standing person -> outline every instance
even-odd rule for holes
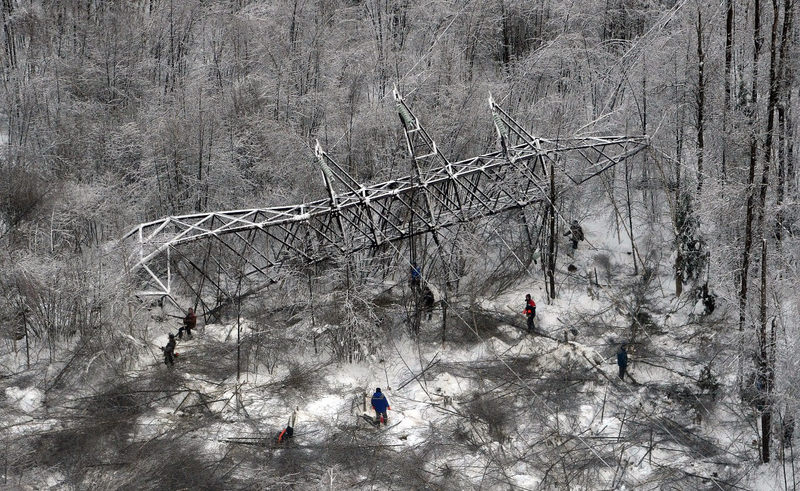
[[[700,291],[700,296],[704,309],[703,315],[710,315],[714,312],[716,303],[716,295],[709,291],[708,284],[706,281],[703,285]]]
[[[176,344],[175,338],[174,334],[169,334],[169,338],[168,342],[166,346],[161,348],[164,353],[164,363],[169,366],[174,366],[174,351]]]
[[[626,344],[622,343],[619,349],[616,354],[617,358],[617,362],[619,369],[619,378],[624,381],[624,376],[626,372],[628,361],[628,357],[626,349]]]
[[[193,308],[189,308],[187,313],[183,320],[183,327],[179,329],[178,338],[182,339],[184,331],[186,333],[188,338],[191,339],[192,335],[191,330],[195,328],[196,324],[196,316],[194,312]]]
[[[388,400],[382,392],[380,388],[376,388],[376,390],[372,397],[371,402],[373,408],[376,414],[376,422],[379,427],[381,421],[384,425],[388,424],[388,417],[387,410],[391,409]]]
[[[416,262],[412,262],[410,272],[410,277],[409,281],[411,289],[415,290],[419,289],[421,282],[421,271]]]
[[[429,321],[431,319],[433,310],[435,303],[435,298],[433,293],[429,286],[425,285],[422,292],[422,307],[423,311],[427,313]]]
[[[570,227],[568,231],[564,233],[565,236],[570,235],[570,239],[572,243],[572,249],[577,249],[578,241],[584,241],[584,236],[583,231],[577,220],[572,220]]]
[[[791,446],[792,442],[795,424],[794,417],[788,409],[784,413],[782,424],[783,430],[783,446]]]
[[[533,332],[535,328],[534,324],[534,320],[536,313],[536,305],[532,298],[530,294],[526,294],[525,298],[526,302],[523,312],[527,317],[527,330],[529,333]]]

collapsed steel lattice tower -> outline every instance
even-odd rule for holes
[[[646,136],[592,136],[557,139],[535,138],[489,98],[500,150],[452,163],[443,154],[395,89],[395,98],[412,163],[412,175],[376,184],[362,184],[351,176],[317,144],[315,152],[328,193],[326,199],[296,205],[171,216],[138,225],[123,238],[132,251],[129,271],[135,273],[144,288],[138,295],[171,295],[179,281],[202,301],[209,296],[224,297],[240,291],[243,279],[254,285],[268,283],[280,266],[287,263],[312,264],[361,251],[380,248],[415,235],[437,233],[453,225],[471,221],[547,200],[549,185],[546,162],[552,159],[575,162],[565,173],[574,185],[580,184],[644,149],[649,144]]]

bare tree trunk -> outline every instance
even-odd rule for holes
[[[765,207],[769,183],[769,174],[771,165],[775,115],[779,90],[778,69],[778,38],[780,15],[777,0],[773,0],[773,17],[770,44],[770,63],[768,83],[769,89],[767,112],[767,120],[761,183],[760,188],[758,213],[759,233],[762,242],[761,265],[761,279],[759,327],[759,375],[764,377],[764,392],[765,408],[762,414],[762,463],[770,462],[771,415],[771,394],[772,390],[769,373],[774,372],[774,368],[770,364],[768,355],[767,324],[767,247]]]
[[[445,299],[441,302],[442,308],[442,324],[441,329],[442,335],[441,340],[443,347],[446,340],[447,316],[448,307],[449,303],[447,300],[447,295],[445,292]]]
[[[723,189],[726,183],[727,173],[727,152],[729,139],[728,136],[729,114],[731,107],[732,79],[731,81],[732,71],[733,52],[732,50],[734,34],[735,17],[734,16],[734,0],[725,0],[726,14],[726,33],[725,56],[725,86],[723,116],[723,143],[721,167],[721,180]]]
[[[642,58],[643,75],[642,80],[642,115],[641,119],[642,125],[642,134],[647,135],[648,131],[647,84],[647,65],[645,56],[643,53]],[[645,209],[648,203],[647,194],[647,188],[649,187],[650,181],[648,156],[648,152],[642,152],[642,179],[648,186],[643,186],[642,193],[642,199]],[[651,186],[650,190],[650,210],[655,218],[656,208],[655,191]]]
[[[742,265],[739,275],[740,286],[739,297],[739,330],[743,331],[746,318],[746,305],[748,293],[748,278],[750,262],[750,256],[752,245],[752,223],[754,211],[754,192],[753,187],[755,179],[755,171],[757,163],[757,108],[758,94],[757,90],[758,70],[758,63],[763,42],[760,21],[760,0],[754,0],[754,16],[753,39],[754,44],[753,57],[753,69],[750,106],[748,110],[750,114],[750,159],[747,186],[746,191],[747,195],[744,240],[742,259]]]
[[[295,56],[295,50],[296,48],[298,35],[297,30],[297,21],[299,2],[298,0],[294,0],[292,8],[292,15],[289,28],[289,36],[290,52],[291,56]]]
[[[555,202],[556,198],[555,183],[555,171],[553,158],[550,162],[550,200],[548,209],[549,213],[549,224],[548,222],[549,233],[547,271],[547,279],[549,283],[549,294],[550,298],[556,298],[555,283],[554,276],[556,259],[555,254],[556,230],[556,217]]]
[[[199,123],[198,134],[198,164],[196,192],[197,193],[195,209],[197,211],[203,211],[202,193],[203,171],[204,128],[202,105],[202,89],[198,91],[198,119]]]
[[[678,93],[678,87],[679,85],[677,69],[677,58],[676,56],[675,71],[675,100],[679,102],[676,118],[675,138],[676,146],[675,179],[675,203],[679,202],[681,194],[681,161],[683,146],[683,99],[685,96],[685,92]],[[674,268],[675,285],[676,297],[680,297],[682,293],[682,282],[683,258],[681,248],[677,246]],[[674,218],[677,235],[677,214]]]
[[[785,135],[786,123],[785,119],[786,113],[783,103],[778,103],[777,113],[778,123],[777,134],[778,138],[777,147],[777,165],[776,174],[777,178],[776,199],[775,233],[778,250],[782,249],[784,213],[783,209],[786,183],[786,139]]]
[[[312,335],[314,351],[314,355],[318,354],[317,339],[316,323],[315,314],[313,292],[313,284],[311,270],[313,266],[309,266],[307,273],[309,294],[308,301],[308,308],[310,312],[311,318]]]
[[[242,279],[241,274],[237,286],[236,298],[237,318],[237,349],[236,356],[237,372],[236,376],[237,384],[237,392],[238,390],[241,372],[241,287]]]
[[[26,368],[30,369],[29,339],[29,336],[27,324],[27,317],[25,312],[23,309],[23,325],[25,337],[26,351]]]
[[[385,95],[387,87],[387,78],[389,72],[387,68],[386,43],[384,32],[385,21],[383,20],[382,11],[384,7],[388,9],[388,4],[384,5],[381,1],[365,2],[366,9],[369,13],[373,28],[373,33],[376,45],[378,76],[378,95],[381,99]],[[387,15],[392,15],[387,11]]]
[[[793,73],[790,68],[787,77],[787,85],[789,88],[786,103],[786,169],[787,191],[791,197],[794,197],[796,192],[796,176],[794,160],[794,149],[795,135],[793,117],[794,119],[794,112],[792,108],[794,99],[792,95],[792,89]]]
[[[698,5],[697,16],[697,24],[696,28],[697,40],[698,74],[698,81],[696,98],[697,138],[697,187],[698,195],[702,192],[702,188],[704,176],[703,174],[704,154],[704,116],[705,94],[705,72],[704,68],[705,52],[703,48],[703,35],[702,14]]]
[[[759,356],[758,367],[759,371],[758,376],[762,377],[763,383],[762,389],[763,393],[758,395],[763,400],[764,408],[761,414],[761,460],[765,463],[769,462],[770,458],[771,423],[771,376],[768,374],[773,370],[768,358],[766,333],[767,317],[766,313],[767,269],[767,240],[762,238],[761,269],[760,319],[759,340]]]
[[[634,275],[638,275],[638,267],[636,249],[634,239],[632,216],[632,209],[630,187],[630,166],[627,158],[625,161],[625,170],[626,200],[630,234],[630,238],[632,250],[632,254],[634,270]]]
[[[2,9],[0,9],[2,13],[3,29],[5,44],[5,62],[7,70],[5,77],[7,81],[12,70],[16,68],[17,64],[16,41],[13,25],[10,21],[14,14],[14,5],[13,0],[2,0]]]
[[[508,19],[505,9],[505,0],[500,0],[500,10],[502,18],[502,39],[501,58],[504,66],[508,66],[510,59],[510,41]]]
[[[789,106],[789,96],[791,92],[791,66],[787,59],[791,40],[793,24],[793,10],[790,0],[784,0],[784,19],[781,37],[781,43],[777,73],[780,80],[775,82],[778,86],[777,117],[778,115],[777,176],[778,180],[776,192],[776,205],[777,210],[775,231],[778,249],[781,250],[784,223],[784,212],[783,207],[786,188],[787,158],[787,140],[791,140],[791,136],[787,137],[787,110]]]
[[[175,65],[175,43],[174,20],[174,5],[173,0],[170,0],[169,13],[169,47],[168,72],[167,79],[165,82],[165,93],[174,91]]]

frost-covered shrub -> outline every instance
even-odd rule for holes
[[[675,221],[676,231],[675,246],[680,255],[681,260],[676,265],[676,274],[684,284],[693,281],[697,281],[704,269],[707,261],[706,245],[701,233],[699,219],[693,209],[691,198],[688,194],[682,194],[677,207]]]
[[[326,331],[333,353],[337,360],[352,362],[364,360],[368,356],[376,353],[380,345],[383,334],[379,328],[379,320],[369,294],[365,291],[353,291],[356,289],[347,289],[333,293],[331,297],[333,301],[327,304],[321,320],[328,324]]]
[[[714,398],[716,398],[720,385],[720,384],[717,378],[711,371],[711,366],[707,365],[701,370],[699,378],[696,384],[701,391],[709,393]]]
[[[298,364],[294,363],[289,366],[288,372],[282,383],[283,386],[288,387],[300,392],[313,390],[319,379],[319,373],[311,369],[310,369]]]
[[[508,436],[507,431],[507,426],[512,420],[511,408],[501,400],[495,399],[489,399],[484,397],[478,396],[465,407],[466,414],[475,421],[479,422],[490,439],[501,443],[505,441]]]
[[[598,253],[593,257],[594,267],[598,270],[603,273],[604,278],[610,282],[615,273],[615,269],[610,256],[606,253]]]

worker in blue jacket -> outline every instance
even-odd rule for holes
[[[421,269],[416,262],[411,262],[410,276],[409,283],[412,291],[416,291],[420,288],[421,284]]]
[[[388,400],[384,394],[382,393],[380,388],[376,388],[376,390],[372,397],[371,402],[372,406],[376,413],[376,420],[378,425],[382,422],[385,426],[388,421],[388,417],[387,410],[390,409]]]

